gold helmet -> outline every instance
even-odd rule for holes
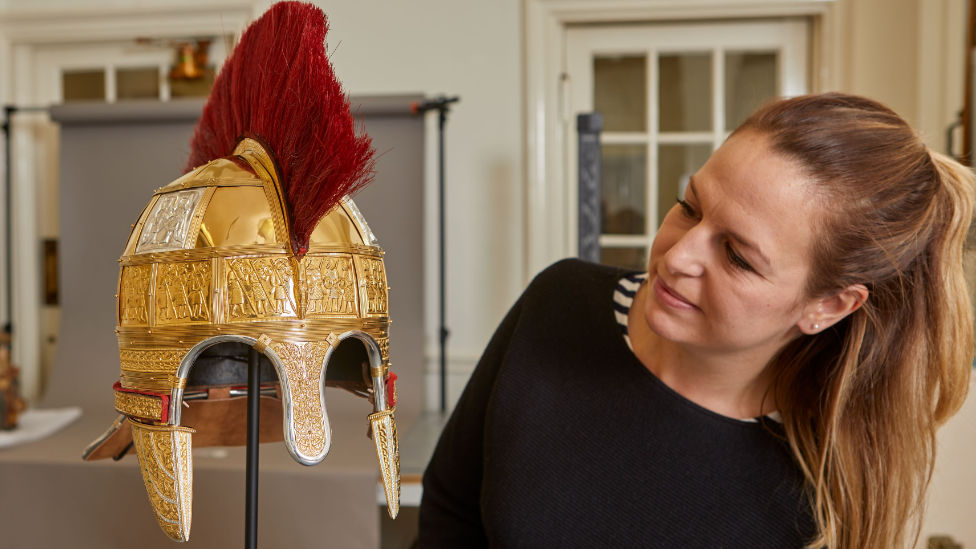
[[[240,354],[249,346],[262,353],[261,394],[261,442],[283,440],[293,459],[307,466],[321,462],[330,450],[331,434],[324,393],[325,386],[341,387],[373,402],[373,413],[368,416],[391,516],[396,517],[399,501],[399,466],[394,409],[396,376],[389,372],[388,289],[381,248],[349,194],[370,180],[373,151],[368,137],[354,133],[348,103],[324,56],[325,16],[313,6],[291,2],[276,4],[247,30],[218,78],[192,142],[190,163],[206,162],[156,192],[132,230],[120,261],[116,331],[120,347],[121,378],[114,386],[116,410],[122,415],[108,431],[85,450],[85,459],[121,457],[134,448],[159,526],[175,541],[189,539],[192,492],[192,446],[245,444],[246,368]],[[276,105],[270,89],[296,76],[324,81],[322,95],[311,92],[319,120],[311,120],[306,108],[290,115],[303,120],[286,120],[294,104]],[[276,116],[254,114],[226,122],[232,110],[241,108],[239,82],[264,92],[255,101]],[[263,69],[259,52],[289,50],[282,42],[300,42],[277,75]],[[309,133],[317,145],[304,145],[288,132]],[[275,25],[293,27],[293,32],[270,32],[269,17]]]

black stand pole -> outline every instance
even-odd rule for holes
[[[441,96],[434,99],[426,100],[415,107],[416,111],[422,113],[431,110],[437,110],[439,114],[439,266],[439,305],[440,327],[439,333],[440,343],[440,409],[442,413],[446,411],[446,347],[449,331],[446,326],[446,282],[445,211],[445,129],[447,118],[451,103],[459,102],[459,96],[451,97]]]
[[[439,111],[439,245],[439,314],[440,328],[439,332],[440,342],[440,409],[442,413],[446,411],[446,349],[449,332],[446,326],[446,258],[445,235],[445,183],[444,138],[447,108],[445,104]]]
[[[259,470],[258,468],[259,451],[260,373],[258,353],[253,347],[249,349],[248,362],[247,430],[246,453],[246,490],[245,549],[257,549],[258,492]]]
[[[5,118],[3,127],[5,142],[5,156],[4,160],[5,166],[5,196],[4,200],[5,208],[4,218],[5,248],[5,304],[7,321],[3,331],[12,336],[12,222],[12,207],[11,203],[12,195],[12,145],[11,141],[12,125],[12,117],[18,108],[11,106],[4,106]],[[8,352],[12,352],[13,341],[12,337],[8,343]]]

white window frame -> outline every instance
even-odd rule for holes
[[[647,113],[646,130],[641,132],[605,132],[601,134],[601,143],[644,146],[647,152],[646,177],[645,227],[643,234],[600,234],[601,248],[642,248],[648,253],[658,225],[658,145],[709,145],[714,152],[725,140],[730,132],[725,126],[725,52],[775,52],[777,56],[777,95],[796,96],[809,92],[807,39],[810,27],[804,18],[749,21],[674,23],[616,26],[574,26],[567,30],[566,53],[568,100],[571,118],[594,109],[593,84],[593,59],[597,56],[643,56],[646,64]],[[698,132],[658,132],[658,55],[700,53],[711,56],[712,104],[711,129]],[[567,128],[566,217],[570,226],[575,227],[578,222],[578,173],[571,168],[577,165],[576,130],[573,124]],[[573,229],[568,236],[570,251],[578,248],[577,231]]]
[[[567,96],[569,87],[564,75],[567,27],[574,24],[691,21],[758,18],[809,17],[812,23],[810,56],[811,92],[821,92],[837,89],[842,63],[838,9],[833,0],[567,0],[525,0],[523,13],[525,25],[525,89],[526,189],[525,284],[549,264],[563,258],[577,255],[571,245],[576,228],[569,216],[570,195],[566,174],[568,141],[572,120]]]

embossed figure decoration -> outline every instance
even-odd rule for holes
[[[293,294],[293,275],[290,262],[264,257],[266,258],[232,258],[225,261],[228,279],[227,286],[231,298],[230,321],[287,317],[296,317],[297,308]]]
[[[399,463],[395,420],[395,375],[389,371],[388,290],[381,249],[351,197],[372,179],[374,151],[368,136],[356,132],[349,103],[323,50],[327,21],[319,8],[300,2],[278,2],[246,30],[219,74],[192,141],[186,175],[155,191],[129,237],[120,261],[115,329],[120,349],[120,375],[112,388],[118,420],[83,452],[86,460],[137,454],[151,508],[162,530],[175,541],[189,540],[192,509],[192,449],[196,432],[199,444],[243,445],[242,434],[216,419],[244,413],[247,399],[229,390],[248,384],[240,368],[210,369],[214,361],[197,359],[236,346],[251,346],[274,373],[273,379],[260,378],[260,396],[280,403],[281,421],[260,431],[260,441],[283,441],[291,457],[307,466],[325,460],[331,445],[331,427],[326,409],[325,386],[341,387],[366,400],[373,413],[363,413],[381,470],[388,511],[395,518],[399,503]],[[307,90],[298,100],[276,94],[262,96],[252,91],[291,88]],[[298,52],[284,63],[277,51]]]
[[[304,315],[309,316],[338,315],[357,316],[356,308],[358,291],[351,255],[337,255],[318,258],[310,258],[302,264],[302,276],[305,287],[304,294]]]
[[[200,322],[208,322],[210,318],[210,287],[212,266],[210,261],[169,264],[157,267],[155,295],[157,299],[157,308],[155,312],[157,324]]]
[[[192,217],[203,194],[204,189],[197,189],[162,195],[152,208],[142,231],[137,250],[138,252],[165,251],[184,248]]]
[[[121,323],[133,325],[137,324],[148,325],[148,311],[149,285],[151,273],[151,268],[147,266],[134,266],[123,269],[122,280],[122,297],[123,303]]]
[[[367,297],[367,314],[387,314],[387,305],[386,301],[387,291],[386,279],[382,261],[378,261],[370,258],[360,258],[363,273],[365,290]]]

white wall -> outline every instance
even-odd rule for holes
[[[962,105],[965,56],[965,30],[966,0],[836,0],[842,26],[839,89],[877,99],[895,110],[921,132],[929,146],[942,152],[946,150],[945,130],[955,120]]]
[[[418,91],[430,96],[442,93],[462,98],[449,115],[446,146],[447,244],[447,322],[451,332],[448,355],[452,383],[449,398],[453,404],[494,329],[523,289],[523,229],[521,53],[520,1],[516,0],[468,1],[449,0],[377,1],[316,0],[329,17],[331,28],[327,38],[336,72],[353,95],[396,93]],[[439,365],[436,197],[436,114],[428,114],[427,211],[427,340],[429,372],[433,374]],[[435,375],[428,375],[427,403],[436,405],[438,395]]]

